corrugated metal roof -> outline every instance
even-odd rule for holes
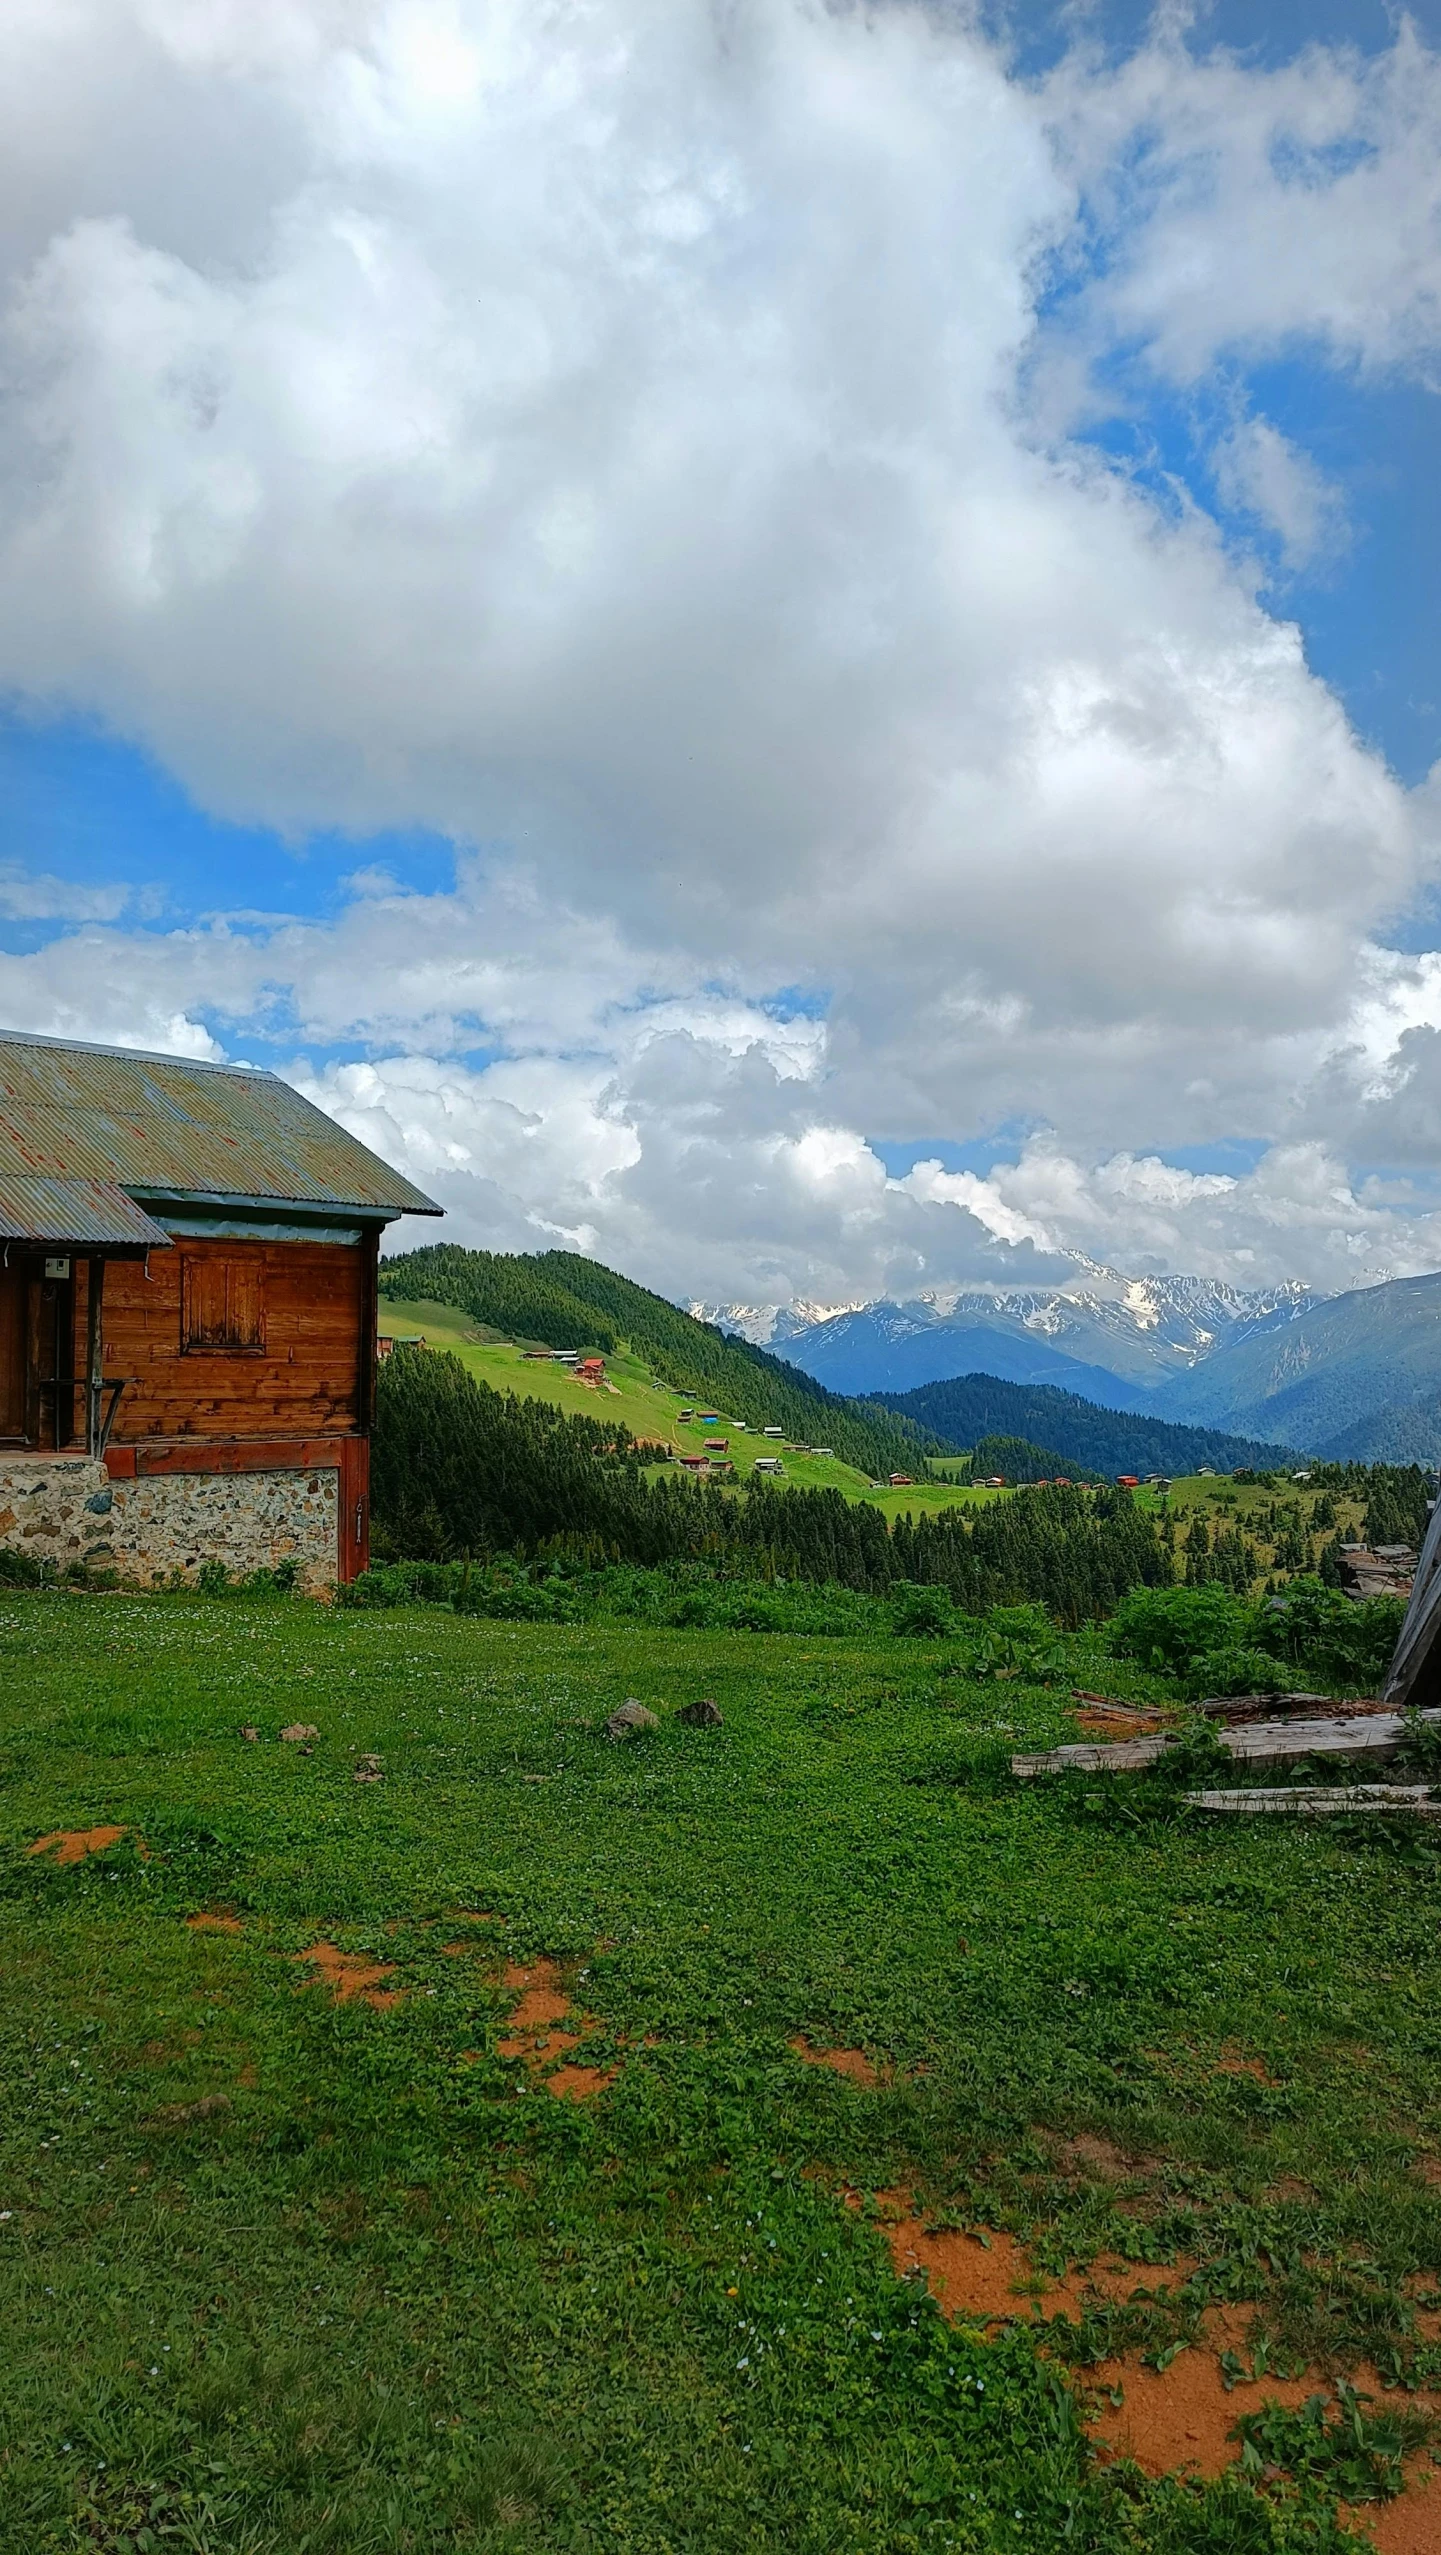
[[[170,1247],[170,1236],[115,1183],[12,1172],[0,1162],[0,1240],[119,1246]]]
[[[385,1216],[441,1213],[432,1201],[275,1074],[0,1032],[0,1177],[39,1175],[117,1187],[141,1198],[217,1196],[353,1208]]]

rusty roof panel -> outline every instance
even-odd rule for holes
[[[91,1246],[169,1248],[171,1237],[116,1184],[88,1179],[11,1172],[0,1162],[0,1242],[23,1241]]]
[[[359,1209],[390,1219],[400,1213],[439,1214],[433,1202],[279,1077],[262,1069],[232,1068],[0,1032],[0,1176],[34,1174],[115,1185],[142,1197],[217,1195]]]

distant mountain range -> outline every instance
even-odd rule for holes
[[[1185,1276],[1132,1280],[1085,1262],[1072,1285],[1048,1294],[933,1290],[905,1303],[790,1308],[708,1307],[704,1317],[774,1350],[833,1391],[895,1400],[933,1382],[976,1374],[1023,1387],[1049,1387],[1109,1410],[1223,1432],[1340,1460],[1431,1461],[1441,1454],[1441,1275],[1409,1278],[1327,1299],[1296,1283],[1251,1292]]]

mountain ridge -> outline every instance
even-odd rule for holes
[[[884,1406],[968,1450],[990,1436],[1023,1439],[1071,1463],[1107,1474],[1184,1474],[1208,1465],[1216,1470],[1292,1468],[1297,1452],[1282,1444],[1267,1444],[1223,1430],[1184,1426],[1152,1415],[1137,1416],[1052,1387],[1024,1387],[980,1373],[937,1381],[904,1395],[875,1397]]]

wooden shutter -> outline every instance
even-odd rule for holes
[[[182,1352],[208,1354],[263,1354],[265,1346],[264,1267],[259,1255],[238,1258],[186,1253],[182,1267]]]

